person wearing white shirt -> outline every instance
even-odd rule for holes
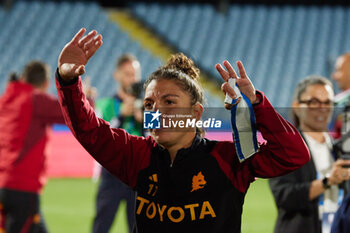
[[[350,164],[350,162],[335,158],[332,152],[332,143],[327,128],[330,121],[333,109],[333,102],[334,94],[331,83],[328,79],[318,76],[310,76],[299,83],[295,91],[293,99],[293,112],[294,124],[300,131],[310,151],[311,157],[311,161],[301,168],[291,173],[281,177],[270,179],[269,183],[278,209],[278,216],[274,233],[303,232],[314,233],[329,232],[332,218],[338,207],[342,194],[342,190],[337,187],[344,181],[350,179],[350,173],[348,169],[343,167]]]

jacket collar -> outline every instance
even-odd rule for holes
[[[196,150],[201,149],[205,149],[201,146],[204,142],[204,139],[198,134],[196,134],[192,143],[190,147],[184,148],[182,148],[179,150],[178,151],[174,161],[172,165],[171,162],[170,155],[167,149],[162,147],[159,145],[157,146],[160,153],[165,160],[167,164],[170,164],[170,166],[173,166],[179,163],[180,163],[189,156],[195,153],[202,153]]]

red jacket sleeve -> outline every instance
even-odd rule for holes
[[[240,163],[237,157],[234,144],[231,142],[220,142],[214,149],[213,154],[217,159],[227,176],[238,190],[245,192],[249,186],[250,182],[254,181],[255,177],[269,178],[283,175],[299,168],[305,164],[310,160],[310,156],[309,151],[299,132],[286,120],[281,115],[277,113],[262,92],[259,92],[262,101],[259,104],[254,106],[257,128],[267,142],[260,145],[260,151],[245,161]]]
[[[36,91],[35,95],[33,96],[34,116],[42,122],[44,122],[47,124],[64,124],[64,120],[58,100],[52,96],[48,94],[40,92],[41,91]]]
[[[274,109],[266,97],[261,93],[263,97],[261,103],[253,108],[256,116],[257,129],[261,132],[267,143],[262,144],[258,153],[249,161],[254,170],[255,176],[259,177],[268,178],[282,175],[295,170],[307,163],[310,159],[310,154],[307,146],[296,128],[279,114]]]
[[[76,138],[87,151],[104,167],[109,171],[131,187],[135,187],[137,180],[137,175],[140,170],[148,166],[152,149],[156,146],[155,141],[150,137],[145,138],[131,135],[122,129],[111,129],[109,123],[97,117],[82,91],[82,85],[80,76],[76,82],[67,86],[62,86],[58,80],[60,75],[56,72],[56,85],[63,115],[68,126]]]

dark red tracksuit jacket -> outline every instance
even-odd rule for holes
[[[10,82],[0,100],[0,188],[5,188],[20,191],[39,193],[46,180],[45,173],[45,147],[48,138],[47,133],[48,127],[55,123],[64,123],[64,121],[59,104],[57,99],[36,89],[32,85],[21,82]]]
[[[122,129],[112,129],[106,121],[97,118],[82,91],[81,79],[64,86],[58,74],[56,74],[56,82],[59,98],[64,116],[67,124],[75,136],[90,154],[109,171],[131,187],[137,192],[136,203],[136,227],[135,232],[150,233],[219,233],[224,232],[239,233],[241,226],[241,216],[245,193],[251,182],[257,177],[272,177],[284,174],[300,167],[310,160],[309,152],[297,130],[277,113],[261,92],[261,103],[254,107],[257,123],[257,127],[268,142],[260,146],[260,151],[251,158],[240,164],[232,141],[213,141],[196,136],[191,147],[179,150],[172,167],[168,151],[159,146],[151,137],[144,138],[130,135]]]

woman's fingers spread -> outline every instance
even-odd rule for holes
[[[223,62],[224,65],[228,72],[230,76],[231,77],[237,79],[237,75],[231,64],[230,64],[227,60]]]
[[[224,80],[225,81],[227,81],[230,77],[229,73],[219,64],[215,64],[217,65],[215,66],[217,70],[221,76]]]
[[[85,28],[81,28],[76,34],[73,38],[72,41],[73,44],[78,44],[79,41],[86,31],[86,30]]]
[[[88,59],[95,54],[95,53],[103,43],[102,38],[102,36],[99,40],[95,41],[95,42],[86,52],[87,59]]]
[[[86,43],[96,36],[97,32],[96,30],[92,30],[92,31],[81,39],[80,38],[78,45],[80,46],[78,47],[83,47],[85,44]]]
[[[242,62],[241,61],[237,61],[237,65],[239,70],[240,77],[244,79],[247,78],[246,72]]]
[[[236,94],[233,89],[228,82],[223,83],[221,86],[221,90],[225,93],[223,94],[227,94],[233,99],[237,98],[236,97]]]
[[[95,38],[92,38],[84,44],[83,48],[84,50],[88,50],[93,46],[94,46],[96,42],[102,40],[102,36],[99,34],[100,35],[93,37]]]

